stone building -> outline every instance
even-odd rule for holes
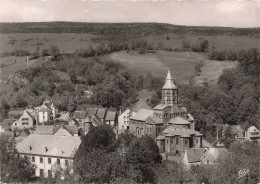
[[[188,113],[186,107],[179,104],[178,99],[178,88],[174,83],[170,71],[168,71],[165,83],[162,89],[162,100],[160,104],[153,108],[153,110],[141,109],[134,116],[130,117],[130,132],[139,137],[146,135],[152,136],[156,141],[161,153],[164,153],[170,155],[179,155],[183,154],[186,149],[193,148],[202,148],[202,136],[199,132],[195,131],[195,126],[194,119],[191,114]]]

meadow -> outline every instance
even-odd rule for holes
[[[207,82],[216,83],[218,78],[221,74],[224,69],[234,67],[236,66],[237,62],[225,61],[213,61],[205,59],[205,55],[199,53],[189,52],[174,52],[158,51],[154,54],[138,54],[134,52],[128,52],[123,51],[108,55],[103,57],[103,60],[110,60],[118,62],[124,65],[131,70],[137,74],[142,74],[149,73],[154,76],[164,78],[166,75],[168,69],[170,69],[173,77],[175,81],[179,84],[188,84],[190,80],[195,74],[195,66],[203,61],[203,66],[201,67],[201,71],[199,75],[195,77],[195,82],[198,84],[203,82]]]

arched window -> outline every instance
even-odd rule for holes
[[[167,98],[167,104],[170,104],[171,102],[171,98]]]

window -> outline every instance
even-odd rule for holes
[[[209,160],[207,160],[207,164],[209,164]]]
[[[28,121],[28,118],[22,118],[22,121]]]
[[[48,158],[48,164],[51,164],[51,158]]]
[[[52,177],[52,171],[50,170],[48,170],[48,177]]]
[[[180,144],[179,143],[179,138],[180,137],[176,136],[176,145]]]
[[[32,157],[32,161],[34,164],[35,160],[35,157]]]
[[[196,143],[197,145],[199,141],[197,137],[196,139]]]
[[[173,144],[173,138],[170,138],[170,143]]]
[[[44,158],[40,157],[40,163],[43,163],[43,159]]]
[[[186,145],[188,145],[188,140],[186,138],[184,141],[185,146]]]
[[[69,165],[68,160],[65,160],[65,165],[68,166]]]
[[[60,165],[60,159],[57,159],[57,164]]]
[[[43,169],[40,169],[40,177],[43,177]]]
[[[124,125],[122,125],[122,129],[124,129]]]

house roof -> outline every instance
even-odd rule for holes
[[[105,119],[107,121],[115,121],[116,119],[116,112],[111,111],[107,111]]]
[[[158,140],[164,140],[166,138],[162,135],[160,135],[155,139]]]
[[[55,130],[56,130],[54,126],[50,125],[44,125],[40,126],[37,126],[35,131],[33,131],[33,134],[46,135],[52,135],[54,131]]]
[[[155,117],[149,116],[145,121],[145,123],[150,124],[162,124],[162,122],[163,124],[162,119]]]
[[[95,114],[91,116],[91,121],[94,126],[98,126],[102,125],[102,122],[100,118]]]
[[[189,163],[200,162],[200,159],[203,154],[204,148],[191,148],[187,150],[186,149],[188,161]]]
[[[181,117],[178,116],[173,118],[167,123],[171,124],[182,125],[189,125],[190,123],[190,122]]]
[[[11,109],[8,113],[8,117],[17,118],[17,119],[22,115],[24,110],[22,109]]]
[[[180,128],[168,127],[163,131],[163,135],[166,136],[175,136],[177,135],[181,137],[190,137],[192,135],[198,136],[202,136],[202,134],[201,134],[197,131],[195,131],[190,129],[184,128]]]
[[[142,109],[144,109],[151,110],[152,108],[144,101],[146,100],[141,99],[132,107],[131,111],[137,112]]]
[[[81,141],[80,137],[68,136],[64,136],[44,135],[40,135],[32,134],[27,137],[20,143],[17,146],[17,150],[19,153],[30,154],[38,155],[51,156],[62,157],[73,158],[75,153],[79,146],[81,142]]]
[[[216,163],[218,159],[222,157],[228,153],[228,150],[225,148],[218,148],[212,147],[210,148],[206,148],[207,150],[202,156],[202,158],[207,158],[205,159],[210,161],[210,163]]]
[[[12,125],[12,123],[16,120],[10,119],[5,119],[1,122],[4,123],[9,123],[7,124]]]
[[[25,113],[27,113],[34,121],[35,119],[35,118],[31,113],[26,110],[25,109]]]
[[[86,111],[75,111],[74,116],[75,118],[80,119],[85,119],[86,117]]]
[[[39,112],[49,112],[51,110],[45,107],[40,107]]]
[[[189,113],[188,114],[188,119],[186,120],[190,121],[194,121],[194,120],[193,116]]]
[[[165,104],[159,104],[152,109],[157,110],[162,110],[166,108],[168,106]]]
[[[87,109],[87,114],[88,116],[92,116],[92,115],[97,113],[97,108],[91,108]]]
[[[101,119],[105,119],[106,114],[107,110],[106,108],[97,108],[96,115]]]
[[[148,117],[153,115],[153,110],[144,109],[140,109],[136,114],[136,115],[131,117],[130,119],[141,121],[145,121]]]
[[[29,129],[25,129],[21,131],[20,135],[23,134],[30,135],[31,133]]]
[[[79,128],[75,126],[71,125],[65,125],[64,127],[67,131],[73,135],[75,134],[79,134],[78,133]]]
[[[14,138],[14,132],[10,131],[5,131],[7,132],[0,132],[0,136],[5,136],[11,138],[11,139]]]
[[[176,85],[173,83],[173,79],[171,75],[170,71],[169,69],[167,74],[165,83],[162,89],[177,89]]]

